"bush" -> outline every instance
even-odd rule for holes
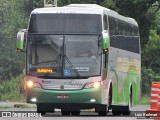
[[[23,75],[20,75],[20,76],[10,79],[12,80],[3,81],[0,85],[0,100],[4,100],[15,101],[25,101],[25,99],[23,95],[21,94],[20,93],[20,87],[23,79]]]
[[[154,72],[152,69],[142,68],[142,83],[141,81],[142,85],[142,95],[149,95],[150,97],[151,87],[152,82],[159,82],[160,80],[160,75]]]

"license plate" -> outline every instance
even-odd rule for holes
[[[57,98],[60,99],[68,99],[69,97],[69,95],[65,94],[61,94],[57,95]]]

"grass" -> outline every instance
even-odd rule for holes
[[[12,108],[14,107],[8,106],[0,106],[0,109],[5,109]]]
[[[149,105],[150,103],[150,96],[148,95],[143,95],[141,99],[141,104],[144,105]]]
[[[20,88],[23,78],[23,77],[21,74],[20,76],[13,78],[10,80],[5,81],[0,84],[0,100],[5,101],[20,102],[24,102],[25,100],[25,99],[24,95],[20,94]]]
[[[16,104],[15,103],[14,108],[31,108],[26,104]]]

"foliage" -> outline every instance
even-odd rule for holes
[[[141,104],[146,105],[150,104],[150,95],[143,95],[141,99]]]
[[[142,65],[146,67],[147,68],[151,68],[156,72],[158,73],[160,69],[159,66],[160,68],[160,60],[158,56],[160,56],[160,51],[159,53],[160,49],[160,40],[159,42],[160,38],[160,35],[158,35],[156,30],[150,30],[149,40],[146,45],[145,45],[143,50],[142,51]]]
[[[142,67],[143,65],[142,72],[142,93],[144,94],[148,94],[149,96],[151,89],[151,85],[153,81],[158,81],[156,82],[160,81],[160,73],[159,75],[160,67],[160,60],[158,56],[160,56],[160,40],[159,42],[160,38],[160,34],[159,36],[156,30],[150,30],[149,40],[148,41],[146,45],[145,45],[143,50],[142,51]]]
[[[154,20],[156,14],[155,13],[159,8],[159,6],[156,6],[156,9],[154,3],[158,1],[156,0],[113,0],[115,4],[115,8],[120,14],[134,18],[139,24],[140,29],[141,41],[142,49],[143,47],[146,43],[147,43],[150,29],[152,24],[153,24]]]
[[[20,0],[12,0],[8,1],[0,0],[1,4],[3,7],[3,20],[1,24],[0,31],[0,36],[1,34],[0,41],[0,78],[0,82],[4,80],[9,79],[13,76],[15,76],[19,75],[22,71],[24,63],[24,56],[20,55],[19,56],[16,52],[16,44],[15,46],[16,36],[17,32],[22,28],[26,27],[28,19],[25,14],[24,9],[24,1]]]
[[[142,68],[142,83],[141,81],[142,85],[142,89],[141,87],[142,91],[142,94],[145,95],[145,94],[150,95],[151,87],[152,82],[158,82],[160,79],[160,75],[154,72],[152,69]]]
[[[20,76],[10,79],[12,80],[2,82],[0,85],[0,100],[4,100],[17,101],[23,101],[25,100],[23,95],[21,94],[20,93],[20,88],[19,90],[21,83],[22,85],[22,81],[23,77],[21,74]]]

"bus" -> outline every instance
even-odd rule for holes
[[[138,104],[140,97],[141,69],[141,58],[140,39],[137,22],[131,18],[123,16],[114,11],[95,4],[72,4],[62,7],[42,8],[38,8],[32,11],[30,17],[28,27],[27,29],[23,29],[18,32],[16,44],[17,46],[17,50],[25,53],[25,75],[24,79],[25,85],[27,103],[32,103],[37,105],[37,113],[46,114],[46,112],[53,112],[57,109],[61,109],[62,115],[80,115],[81,109],[91,109],[100,115],[106,115],[109,110],[112,110],[113,115],[130,115],[132,106]]]

